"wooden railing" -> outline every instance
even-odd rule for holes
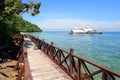
[[[29,64],[27,55],[27,51],[24,43],[22,43],[20,50],[17,55],[16,58],[17,56],[18,60],[16,66],[14,68],[15,72],[16,70],[18,74],[17,73],[17,77],[16,80],[34,80],[32,78],[32,74],[31,73]],[[19,36],[20,38],[20,35]],[[22,35],[21,34],[21,36],[22,36]],[[18,40],[19,40],[19,39],[18,38]]]
[[[15,43],[22,44],[24,39],[23,40],[24,36],[20,34],[16,34],[12,37],[14,42]]]
[[[74,49],[70,49],[70,52],[68,52],[53,45],[53,42],[51,42],[51,44],[48,43],[43,40],[40,40],[32,36],[28,36],[38,47],[40,49],[45,52],[47,56],[48,56],[61,68],[70,76],[75,80],[120,80],[120,73],[118,73],[112,70],[97,64],[86,59],[81,57],[76,56],[74,53]]]

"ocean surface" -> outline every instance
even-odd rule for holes
[[[104,66],[112,69],[120,73],[120,32],[103,32],[103,34],[68,34],[68,32],[66,31],[48,31],[44,32],[41,33],[39,32],[35,33],[32,33],[30,34],[40,39],[44,39],[46,42],[50,43],[52,41],[55,43],[53,44],[59,47],[68,51],[71,49],[69,48],[74,48],[75,52],[75,54],[77,54],[79,56],[86,58],[91,61]]]

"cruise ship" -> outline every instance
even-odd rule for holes
[[[94,30],[90,28],[82,28],[78,30],[76,30],[74,29],[69,32],[71,34],[101,34],[103,33],[96,30]]]

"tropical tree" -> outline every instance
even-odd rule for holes
[[[37,15],[40,11],[39,10],[39,9],[41,5],[41,3],[34,3],[32,0],[28,3],[23,3],[22,0],[0,0],[0,9],[1,7],[0,12],[0,46],[1,46],[7,43],[11,36],[15,34],[18,30],[18,27],[17,29],[18,24],[16,24],[16,19],[17,21],[18,15],[19,17],[21,13],[22,14],[26,12],[27,13],[31,14],[33,16]]]

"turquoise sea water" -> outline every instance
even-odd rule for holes
[[[37,37],[41,39],[45,39],[45,41],[50,43],[52,41],[55,43],[53,44],[59,47],[68,51],[69,51],[70,48],[74,48],[75,52],[75,54],[76,54],[82,57],[86,58],[91,61],[95,62],[95,63],[103,65],[114,70],[115,70],[120,73],[120,32],[103,32],[103,34],[92,34],[94,35],[86,34],[68,34],[68,32],[66,31],[47,31],[49,32],[36,33],[32,33],[32,35]]]

